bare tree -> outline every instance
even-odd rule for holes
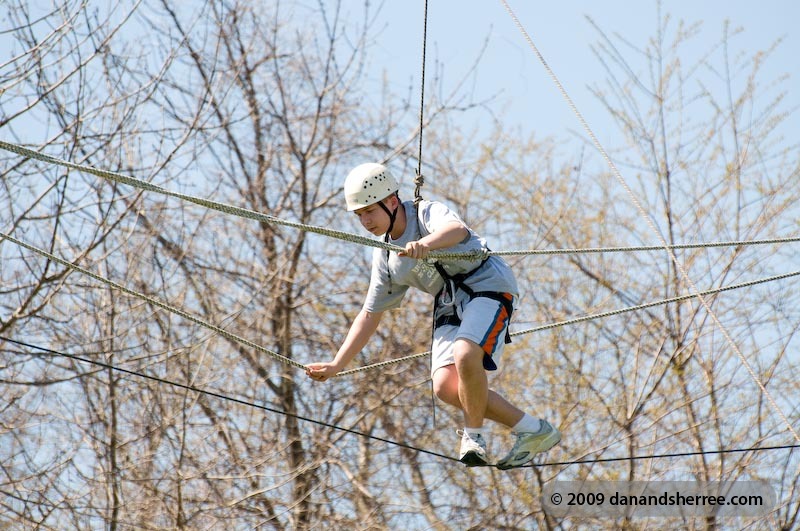
[[[538,499],[543,485],[556,479],[765,479],[775,484],[781,503],[768,522],[790,529],[797,518],[798,463],[789,452],[712,453],[717,450],[792,442],[778,409],[792,422],[798,415],[788,393],[797,387],[792,355],[799,318],[796,291],[784,281],[709,296],[712,309],[777,404],[769,403],[707,312],[693,299],[516,337],[493,381],[517,402],[560,423],[565,439],[547,460],[617,458],[613,462],[540,466],[516,471],[467,470],[440,456],[453,454],[455,410],[433,403],[425,358],[316,385],[276,356],[303,363],[335,351],[366,290],[370,251],[360,246],[195,205],[34,160],[2,154],[1,230],[33,247],[0,242],[0,332],[7,340],[0,351],[0,525],[51,528],[352,528],[356,529],[573,528],[584,523],[545,515]],[[375,14],[371,3],[217,2],[193,6],[162,0],[118,3],[106,11],[67,1],[44,13],[20,1],[9,10],[1,38],[9,52],[0,65],[0,122],[5,140],[21,142],[64,159],[133,176],[170,189],[306,224],[356,231],[356,221],[343,215],[338,192],[343,174],[362,159],[391,158],[401,174],[413,173],[417,106],[381,86],[368,62]],[[766,54],[731,55],[738,35],[725,30],[718,46],[690,65],[681,53],[700,29],[662,18],[653,40],[632,54],[598,29],[597,57],[608,66],[610,84],[595,92],[621,127],[613,158],[669,244],[725,239],[755,240],[784,234],[797,218],[797,150],[775,135],[786,116],[778,84],[760,84]],[[528,138],[499,124],[488,134],[461,129],[455,117],[480,107],[457,91],[447,96],[433,90],[426,109],[426,196],[451,202],[497,249],[601,247],[658,243],[611,172],[587,148],[563,158],[554,139]],[[664,252],[513,257],[522,292],[515,330],[674,297],[691,291],[686,278]],[[700,290],[784,272],[797,254],[787,246],[739,246],[676,250],[678,261]],[[429,349],[429,298],[411,295],[357,360],[362,365]],[[48,253],[129,289],[135,296],[46,257]],[[646,526],[634,519],[599,523],[609,528]],[[696,452],[677,459],[642,459],[650,454]],[[714,519],[680,522],[689,528],[712,528]],[[497,430],[493,451],[501,452],[505,434]],[[237,337],[265,347],[256,351]],[[196,317],[191,321],[164,304]]]
[[[791,430],[797,408],[784,396],[796,386],[777,375],[794,373],[789,346],[797,329],[796,292],[788,280],[707,296],[713,312],[734,340],[730,343],[696,298],[544,332],[533,343],[538,375],[515,369],[511,382],[538,397],[547,392],[567,435],[561,449],[575,458],[618,457],[620,462],[564,468],[558,479],[691,479],[701,481],[766,479],[774,484],[795,485],[798,465],[788,452],[723,452],[794,441]],[[660,231],[653,234],[610,169],[585,163],[552,171],[548,181],[513,170],[531,166],[508,158],[498,163],[498,175],[511,172],[517,182],[530,183],[500,197],[512,197],[511,215],[543,246],[569,248],[657,244],[661,234],[669,245],[732,240],[763,240],[787,234],[798,198],[796,148],[778,138],[776,126],[789,116],[781,107],[780,84],[759,82],[768,52],[731,56],[737,36],[725,28],[718,46],[688,65],[682,53],[700,29],[665,17],[660,22],[655,37],[640,49],[601,33],[596,55],[608,68],[609,85],[595,91],[617,122],[627,144],[613,147],[614,162]],[[529,298],[544,322],[560,321],[572,316],[589,315],[788,272],[795,252],[785,246],[739,245],[675,251],[685,276],[666,253],[577,253],[529,262],[531,293]],[[796,510],[792,495],[785,497],[769,521],[793,521]],[[646,455],[695,452],[694,458],[649,460]],[[682,523],[690,528],[712,528],[721,521],[699,519]],[[710,89],[708,77],[721,79],[722,92]],[[607,522],[610,527],[641,525],[635,521]],[[754,368],[754,378],[743,367],[745,361]],[[556,382],[571,382],[569,388],[557,387]]]

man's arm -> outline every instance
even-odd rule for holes
[[[377,329],[384,312],[368,312],[362,309],[354,320],[343,343],[340,347],[332,361],[325,363],[314,363],[306,365],[306,374],[314,380],[323,381],[335,375],[347,366],[352,360],[366,345],[368,341]]]
[[[407,243],[404,250],[397,254],[401,256],[418,259],[423,259],[427,256],[429,251],[453,247],[457,244],[465,240],[469,235],[468,229],[461,223],[457,221],[449,221],[437,230],[418,240]]]

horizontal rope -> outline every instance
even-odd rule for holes
[[[7,234],[0,232],[0,241],[7,240],[64,266],[157,307],[180,316],[192,322],[219,334],[227,339],[257,350],[286,365],[305,370],[305,365],[227,331],[203,320],[185,311],[112,281]],[[697,294],[684,295],[634,306],[579,317],[563,321],[551,323],[511,333],[513,337],[612,316],[694,298]],[[428,356],[432,351],[429,351],[355,368],[340,372],[335,376],[344,376],[375,369],[381,368]],[[709,290],[702,292],[704,296],[778,280],[800,275],[800,271],[796,271]]]
[[[340,231],[289,221],[251,210],[168,190],[148,182],[118,173],[66,161],[14,144],[0,140],[0,148],[26,157],[88,173],[102,178],[187,201],[211,209],[249,219],[290,227],[385,250],[400,251],[402,247]],[[100,276],[5,234],[0,232],[0,236],[64,265],[114,287],[130,295],[141,298],[156,306],[186,318],[229,339],[258,350],[285,364],[304,369],[304,365],[235,335],[169,305],[124,287]],[[648,251],[665,250],[664,246],[639,246],[633,247],[589,248],[581,249],[549,249],[506,251],[495,251],[479,250],[459,253],[436,251],[429,254],[430,259],[455,259],[480,260],[489,255],[499,256],[516,254],[543,255],[553,254]],[[619,314],[686,299],[786,277],[797,273],[792,273],[763,280],[697,294],[692,294],[656,302],[578,318],[512,333],[515,336]],[[674,249],[784,243],[800,241],[797,236],[764,240],[715,242],[692,244],[679,244],[668,247]],[[342,376],[395,364],[430,355],[429,351],[341,372],[336,376]]]
[[[580,254],[626,252],[659,251],[664,251],[666,246],[660,245],[652,246],[631,246],[584,248],[546,249],[523,250],[491,251],[487,254],[499,256],[528,255]],[[789,237],[755,240],[721,241],[700,243],[676,244],[667,245],[666,249],[675,250],[721,247],[735,247],[757,245],[763,245],[800,242],[800,236]],[[438,256],[445,257],[444,253]]]
[[[0,232],[0,242],[7,240],[15,244],[45,257],[50,260],[89,277],[131,296],[147,302],[152,305],[184,318],[207,329],[212,331],[227,339],[263,353],[284,364],[305,370],[305,366],[293,360],[244,338],[231,333],[222,328],[207,322],[183,310],[131,289],[103,277],[75,264],[62,259],[52,254],[4,233]]]
[[[173,197],[224,213],[258,221],[285,226],[371,247],[398,252],[404,248],[389,243],[342,231],[286,220],[248,209],[172,191],[151,183],[115,172],[98,169],[94,167],[70,162],[15,144],[0,140],[0,148],[22,156],[73,169],[140,189]],[[481,250],[454,252],[439,250],[432,251],[428,256],[430,260],[443,259],[452,259],[480,261],[491,255],[501,256],[573,254],[652,251],[666,250],[663,246],[632,246],[624,247],[557,249],[536,249],[497,251]],[[772,244],[800,242],[800,236],[746,241],[727,241],[703,243],[668,245],[666,249],[684,249]]]
[[[402,251],[401,247],[358,235],[332,229],[285,220],[273,216],[248,209],[165,189],[157,185],[132,177],[115,172],[98,169],[91,166],[77,164],[54,157],[14,144],[0,140],[0,148],[26,157],[58,165],[100,177],[104,179],[134,187],[140,189],[176,198],[224,213],[267,223],[285,226],[367,246],[393,251]]]
[[[600,313],[587,315],[566,320],[547,324],[511,333],[510,336],[514,337],[518,336],[593,320],[617,315],[695,298],[699,296],[705,296],[784,279],[800,275],[800,271],[787,273],[708,290],[698,293],[687,294],[670,298]],[[342,376],[388,366],[431,355],[431,351],[425,352],[368,365],[340,372],[336,376]]]

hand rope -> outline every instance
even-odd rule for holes
[[[397,252],[404,249],[396,245],[346,232],[284,220],[276,217],[251,210],[168,190],[152,183],[114,172],[62,160],[25,147],[0,140],[0,149],[26,157],[66,167],[97,176],[110,181],[118,182],[141,189],[177,198],[215,210],[240,217],[281,225],[367,246]],[[429,259],[454,259],[480,261],[489,256],[573,254],[589,253],[649,251],[665,250],[663,246],[645,246],[594,248],[556,249],[539,249],[496,251],[481,250],[461,252],[450,252],[442,250],[432,251],[429,255]],[[746,241],[726,241],[691,244],[678,244],[666,246],[670,249],[681,249],[790,243],[800,241],[800,236],[770,239]]]
[[[580,323],[592,320],[614,316],[621,314],[686,300],[702,296],[706,296],[732,290],[784,279],[800,275],[800,271],[787,273],[708,290],[698,293],[690,293],[675,297],[600,313],[587,315],[535,327],[510,333],[512,337]],[[336,376],[343,376],[355,373],[388,366],[430,355],[431,351],[411,355],[340,372]]]
[[[182,317],[214,332],[225,338],[263,353],[284,364],[305,370],[305,366],[291,359],[248,340],[231,333],[220,327],[209,323],[183,310],[136,291],[132,290],[109,279],[105,278],[75,264],[60,258],[46,251],[24,242],[0,231],[0,242],[6,240],[34,252],[68,268],[90,277],[102,283],[112,287],[124,293],[144,301],[154,306]]]
[[[124,184],[148,191],[154,192],[184,200],[204,207],[245,218],[294,228],[350,242],[392,251],[403,251],[401,247],[380,241],[357,235],[327,228],[289,221],[248,209],[234,206],[169,190],[143,180],[110,171],[98,169],[91,166],[73,163],[14,144],[0,140],[0,148],[26,157],[58,165],[94,175],[104,179]]]

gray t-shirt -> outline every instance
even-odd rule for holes
[[[432,263],[422,260],[400,257],[394,252],[389,253],[388,264],[385,250],[375,249],[373,254],[371,278],[363,309],[368,312],[379,312],[399,307],[409,287],[413,287],[435,296],[442,289],[444,281]],[[411,200],[401,203],[405,209],[407,222],[404,233],[396,240],[390,239],[390,243],[403,247],[407,244],[436,231],[446,223],[452,221],[460,222],[468,229],[469,235],[465,240],[447,250],[455,253],[487,248],[485,240],[470,229],[457,214],[440,202],[422,201],[419,205],[419,212]],[[505,261],[496,256],[490,256],[487,262],[464,282],[475,291],[489,291],[511,293],[516,297],[518,293],[517,283],[512,271]],[[471,271],[480,265],[480,261],[470,260],[442,260],[441,264],[450,275]],[[391,271],[391,285],[388,277]]]

